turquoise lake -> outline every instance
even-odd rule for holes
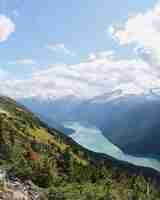
[[[125,154],[122,150],[110,142],[107,138],[103,136],[102,131],[97,128],[93,126],[83,123],[68,121],[70,122],[65,122],[64,125],[67,128],[73,129],[74,131],[70,136],[70,137],[82,146],[88,149],[98,153],[102,153],[111,156],[116,159],[126,161],[135,165],[140,166],[149,167],[154,169],[158,171],[160,171],[160,162],[158,159],[154,158],[142,157],[138,157],[130,155]]]

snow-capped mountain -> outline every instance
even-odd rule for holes
[[[109,93],[105,93],[101,96],[97,96],[93,98],[85,100],[71,96],[66,96],[65,98],[57,99],[43,99],[43,102],[37,98],[31,99],[21,99],[20,101],[34,111],[40,115],[42,119],[46,121],[49,125],[56,124],[56,128],[64,131],[63,123],[70,120],[75,121],[84,121],[89,123],[99,128],[103,132],[104,136],[108,138],[111,142],[120,147],[124,152],[134,154],[160,154],[160,147],[159,149],[160,142],[160,97],[158,88],[153,88],[155,89],[150,90],[145,93],[139,94],[132,94],[126,93],[121,90],[117,90]],[[70,134],[71,130],[64,130],[69,134]]]

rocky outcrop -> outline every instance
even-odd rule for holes
[[[23,182],[18,179],[14,177],[9,177],[6,172],[5,170],[0,170],[0,200],[39,200],[40,198],[40,197],[39,193],[38,193],[36,188],[32,182],[31,181],[27,181]]]

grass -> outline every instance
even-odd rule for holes
[[[77,155],[72,152],[71,153],[72,155],[75,160],[80,164],[84,166],[88,166],[89,163],[87,162],[88,161],[81,158]]]
[[[36,139],[36,141],[46,144],[53,144],[61,150],[64,151],[67,147],[67,145],[63,143],[59,143],[56,139],[43,128],[36,128],[34,129],[29,129],[29,133],[30,133],[32,137]]]
[[[36,140],[36,141],[47,144],[53,144],[61,150],[61,152],[64,152],[68,147],[69,149],[69,145],[67,145],[63,143],[58,142],[58,140],[57,140],[43,128],[37,128],[33,129],[30,129],[31,136],[35,138]],[[77,162],[78,163],[84,165],[82,166],[87,166],[88,164],[89,163],[85,160],[81,158],[73,152],[70,152],[73,157]]]

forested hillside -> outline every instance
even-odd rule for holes
[[[38,188],[41,200],[113,200],[156,200],[160,199],[160,190],[157,186],[159,179],[158,173],[155,172],[150,169],[146,169],[133,166],[127,163],[122,163],[104,155],[96,154],[83,148],[61,133],[49,127],[38,119],[35,115],[11,99],[6,97],[0,97],[0,168],[6,169],[8,176],[15,176],[22,181],[31,180]],[[0,190],[3,190],[2,185]]]

